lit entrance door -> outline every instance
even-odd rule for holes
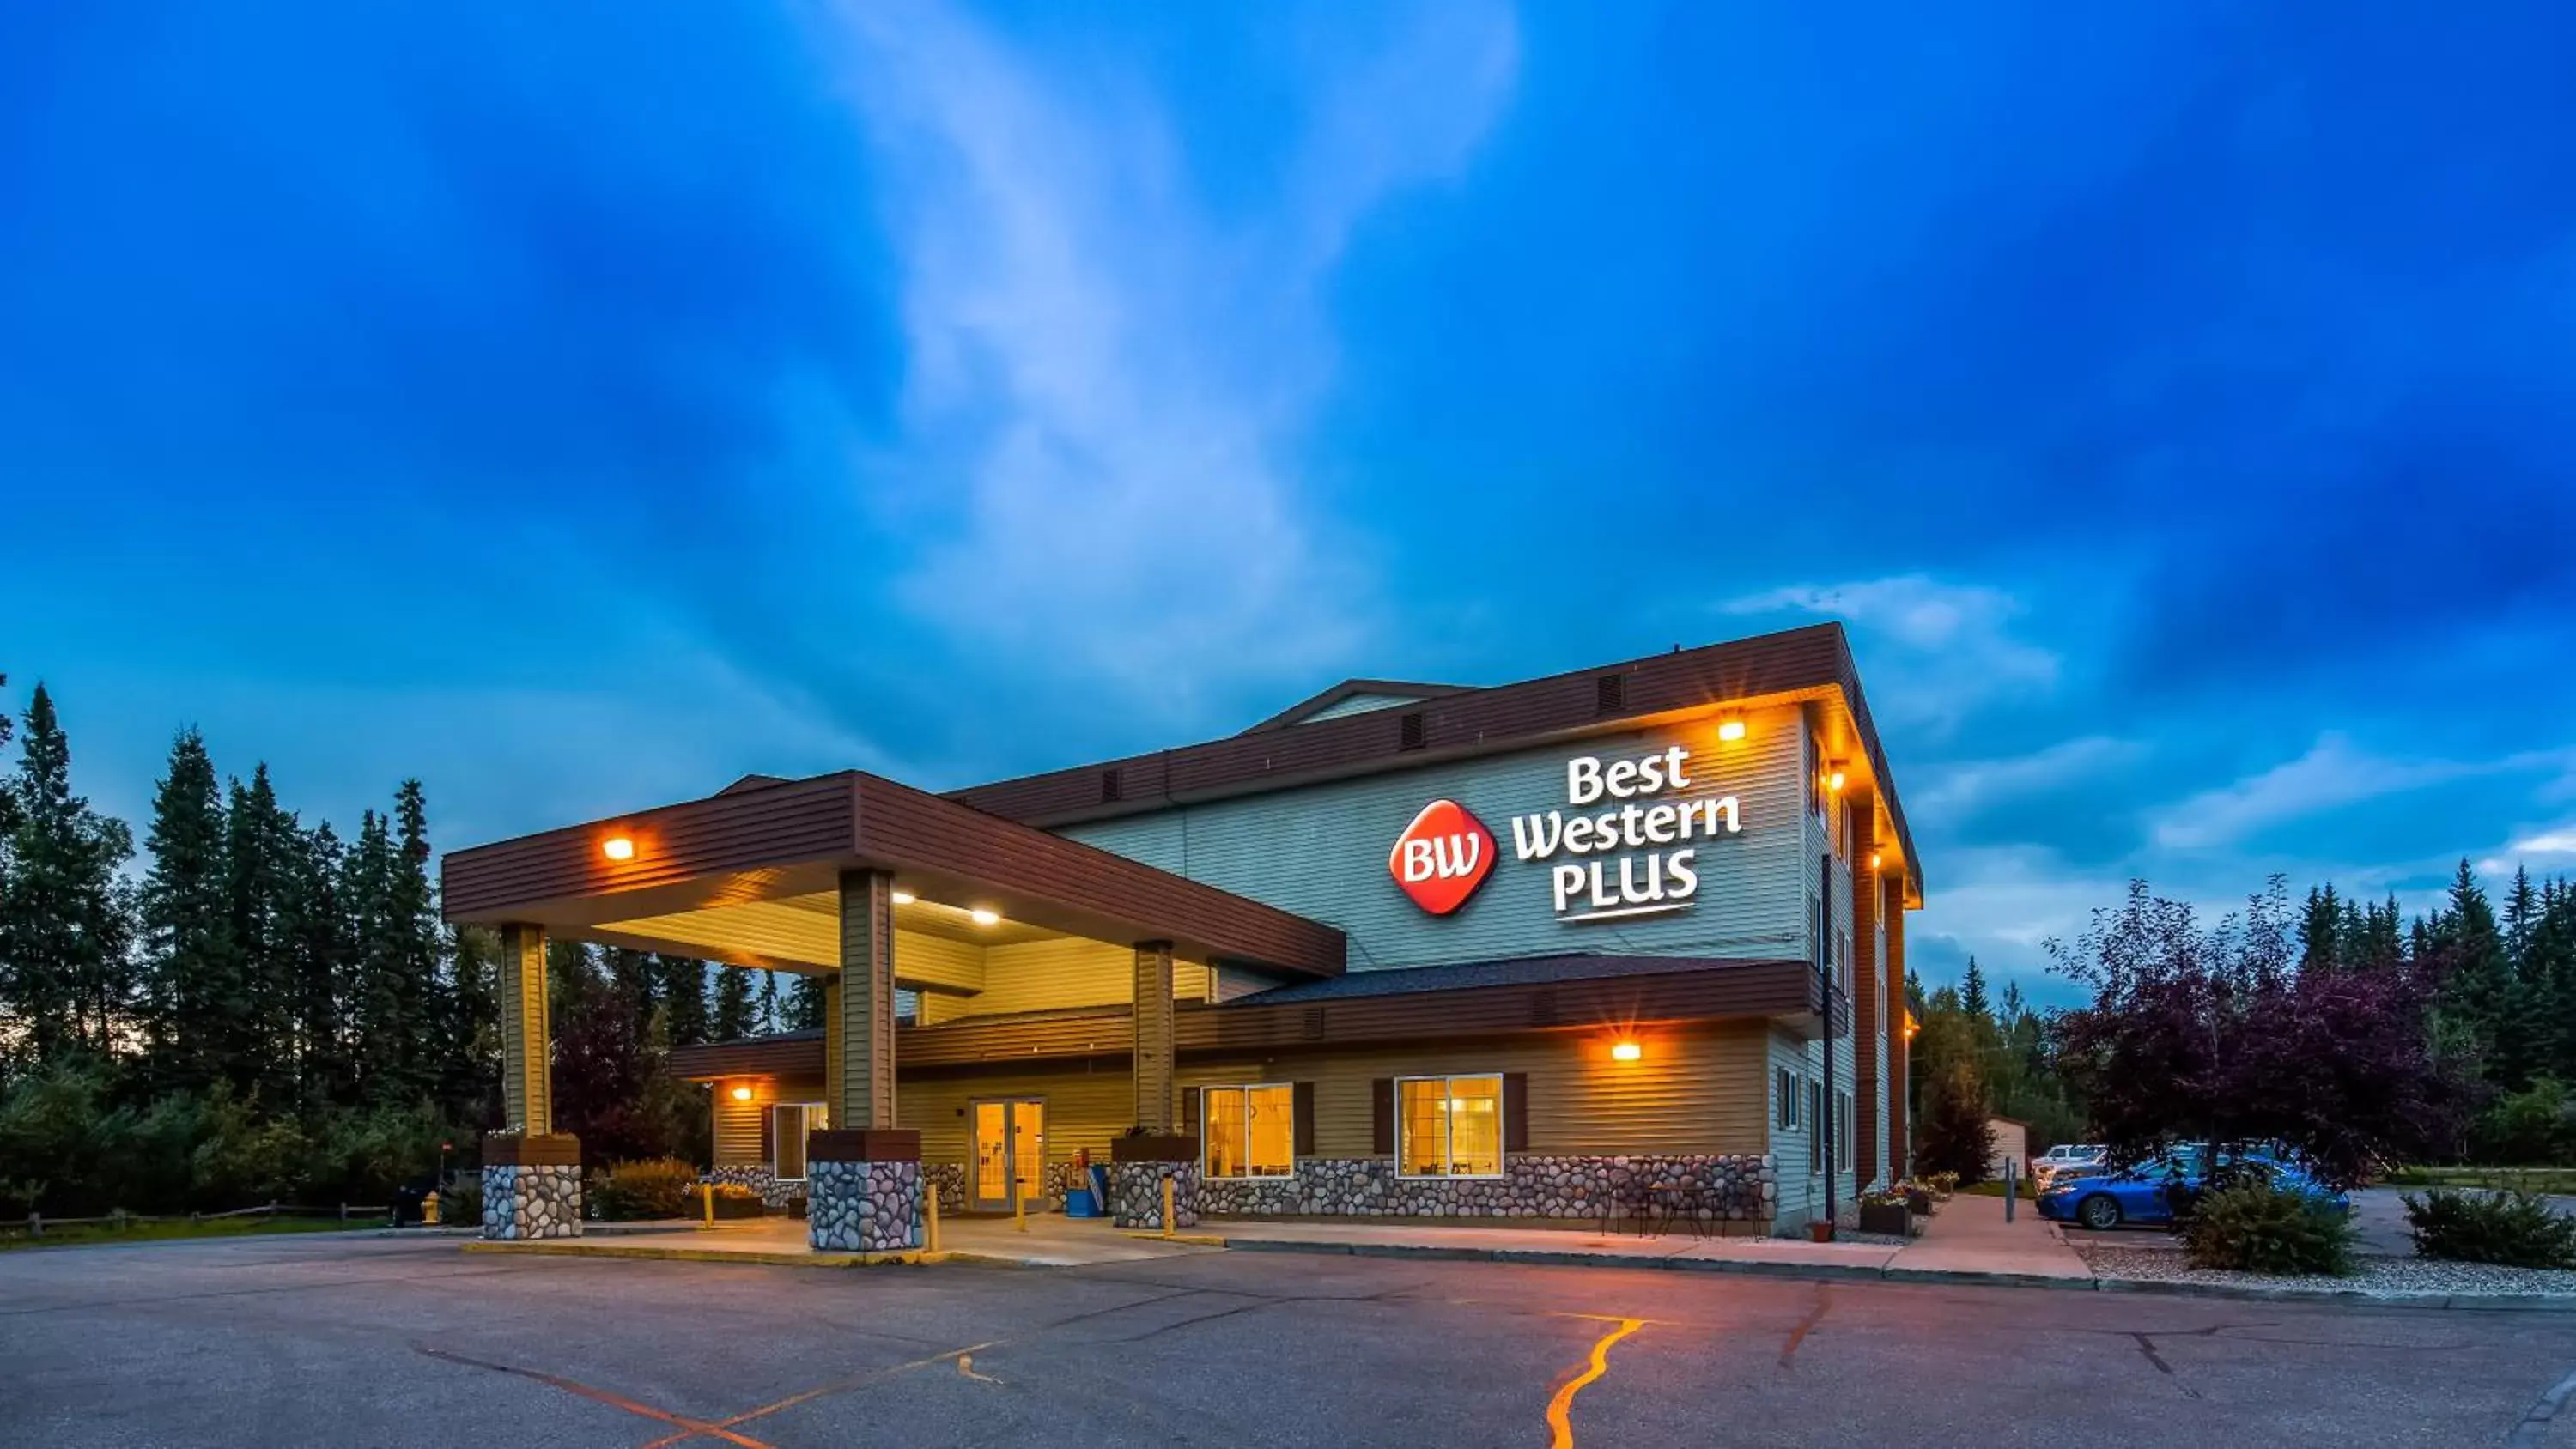
[[[973,1197],[976,1209],[1007,1212],[1011,1209],[1010,1185],[1016,1182],[1021,1199],[1036,1211],[1044,1208],[1045,1143],[1043,1102],[1032,1098],[998,1101],[980,1101],[973,1103],[975,1170]]]

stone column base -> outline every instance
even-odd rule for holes
[[[1195,1227],[1199,1219],[1200,1191],[1199,1138],[1182,1135],[1138,1135],[1113,1139],[1110,1175],[1111,1215],[1117,1227],[1161,1230],[1163,1224],[1163,1182],[1173,1183],[1173,1228]]]
[[[490,1136],[484,1142],[482,1238],[512,1241],[575,1237],[582,1235],[582,1190],[578,1140],[571,1135]]]
[[[921,1247],[923,1178],[917,1133],[877,1129],[816,1132],[808,1138],[807,1220],[810,1247],[819,1252],[901,1252]]]

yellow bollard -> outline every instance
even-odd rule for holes
[[[925,1235],[924,1248],[931,1253],[940,1252],[940,1228],[939,1207],[940,1195],[934,1186],[925,1196]]]
[[[1012,1186],[1012,1194],[1014,1214],[1014,1226],[1017,1231],[1025,1233],[1027,1229],[1025,1214],[1025,1200],[1020,1184],[1014,1182]]]
[[[1162,1208],[1161,1235],[1166,1238],[1173,1238],[1175,1231],[1175,1202],[1176,1198],[1175,1179],[1166,1175],[1162,1180]]]
[[[712,1227],[714,1220],[712,1201],[712,1183],[701,1183],[703,1220],[705,1226]]]

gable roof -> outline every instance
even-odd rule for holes
[[[1398,702],[1413,702],[1466,692],[1461,686],[1353,677],[1307,698],[1241,732],[1246,735],[1281,729],[1306,722],[1338,705],[1362,696],[1382,696]]]

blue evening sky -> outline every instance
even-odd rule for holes
[[[613,5],[22,5],[0,24],[0,670],[58,692],[86,792],[139,825],[173,730],[195,722],[228,772],[268,760],[289,803],[342,824],[418,773],[447,846],[706,792],[742,772],[868,767],[937,788],[1227,733],[1347,674],[1499,682],[1831,616],[1848,622],[1931,882],[1915,959],[1936,980],[1974,953],[2039,989],[2039,940],[2074,930],[2131,875],[2219,904],[2281,872],[2426,904],[2456,859],[2576,868],[2576,11],[2557,4],[1500,5],[1290,7],[625,3]]]

